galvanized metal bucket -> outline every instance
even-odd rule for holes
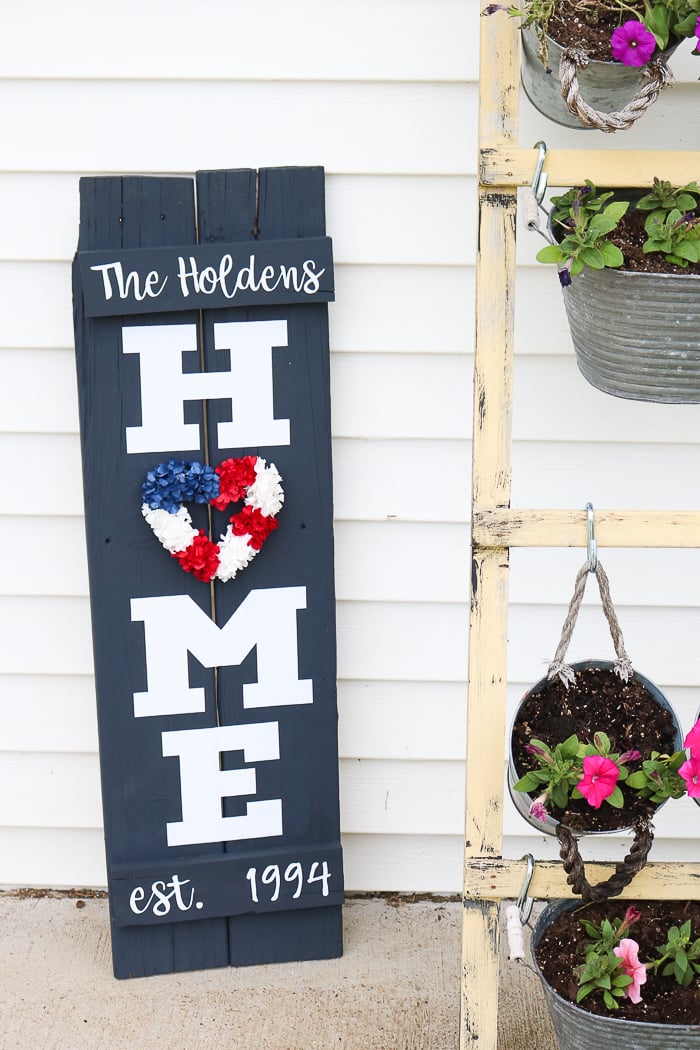
[[[566,310],[579,369],[588,382],[603,392],[623,398],[664,403],[700,403],[700,275],[654,274],[613,269],[595,270],[584,268],[563,291]]]
[[[580,902],[556,901],[549,904],[540,915],[532,936],[532,948],[533,964],[541,980],[550,1015],[561,1050],[586,1050],[594,1047],[598,1050],[698,1050],[700,1046],[700,1025],[684,1025],[652,1023],[591,1014],[558,995],[545,980],[535,959],[535,950],[549,925],[562,913],[580,907]]]
[[[529,810],[534,799],[526,792],[515,790],[514,785],[522,775],[516,770],[511,745],[509,756],[507,783],[510,795],[518,812],[528,823],[539,831],[551,835],[556,835],[560,822],[549,813],[543,822],[531,816]],[[632,677],[644,686],[658,704],[670,713],[675,728],[674,750],[682,749],[683,736],[680,724],[672,707],[667,699],[654,683],[634,670]],[[571,665],[574,670],[581,670],[593,668],[603,669],[612,671],[614,666],[610,661],[583,661]],[[513,729],[521,708],[530,695],[539,691],[548,683],[546,676],[528,690],[517,710],[512,723],[510,738],[512,742]],[[604,831],[587,829],[583,832],[573,829],[575,835],[605,835],[618,834],[629,829],[629,826]],[[657,810],[666,803],[662,802],[657,806]],[[596,729],[605,727],[590,727]]]
[[[548,59],[551,72],[545,70],[538,55],[539,42],[534,27],[528,26],[521,31],[521,79],[525,93],[536,109],[551,120],[567,127],[579,129],[585,128],[578,117],[567,106],[561,94],[560,65],[563,48],[555,41],[547,36]],[[578,81],[581,97],[595,110],[605,113],[617,113],[625,108],[635,97],[642,83],[641,70],[613,61],[590,60],[586,68],[578,71]],[[677,45],[661,53],[659,57],[666,61]]]

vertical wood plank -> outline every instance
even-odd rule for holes
[[[516,188],[492,191],[480,185],[476,293],[472,485],[472,521],[481,506],[509,507],[511,469]],[[465,872],[473,857],[500,856],[502,849],[502,765],[506,692],[508,581],[508,549],[481,551],[472,539],[472,555],[466,775]],[[470,899],[465,882],[463,923],[460,1046],[496,1050],[498,995],[498,903]],[[481,18],[479,140],[481,150],[514,144],[518,122],[519,54],[517,22],[502,11]]]
[[[260,455],[277,466],[283,478],[285,502],[279,516],[280,525],[258,557],[232,582],[215,585],[216,619],[220,626],[231,617],[246,593],[273,578],[278,587],[306,586],[308,607],[298,615],[299,678],[313,678],[314,704],[242,711],[240,682],[255,680],[252,654],[241,666],[218,669],[218,698],[221,723],[279,720],[280,743],[286,765],[278,785],[283,801],[285,845],[339,842],[335,639],[330,424],[327,310],[324,306],[295,304],[281,307],[255,307],[235,310],[236,321],[288,320],[288,349],[273,352],[275,417],[290,419],[292,445],[226,449],[217,446],[217,422],[230,418],[230,407],[211,401],[208,406],[210,456],[213,463],[229,456]],[[282,168],[262,170],[256,183],[254,171],[200,172],[197,179],[200,240],[250,240],[252,250],[258,241],[325,235],[324,176],[322,168]],[[235,965],[332,957],[342,953],[342,917],[340,905],[237,917],[229,919],[231,963]],[[203,316],[206,370],[220,368],[213,346],[213,324],[231,318],[231,311],[207,310]],[[265,844],[252,842],[226,844],[227,851],[254,850]],[[268,786],[273,783],[273,770],[267,770]]]
[[[147,470],[170,457],[173,450],[126,455],[125,425],[139,425],[141,413],[138,360],[122,353],[122,326],[197,322],[197,313],[89,319],[83,316],[81,286],[76,262],[74,269],[75,325],[83,465],[105,833],[109,879],[111,864],[169,859],[165,822],[176,819],[180,788],[177,762],[162,758],[161,731],[215,725],[214,672],[192,666],[191,684],[206,689],[206,714],[168,718],[134,718],[132,692],[146,688],[143,626],[131,622],[130,598],[187,593],[210,615],[210,594],[182,571],[173,558],[159,549],[141,515],[140,487]],[[195,242],[194,181],[182,178],[107,178],[81,179],[81,218],[79,250],[160,246]],[[112,916],[112,942],[115,976],[131,977],[228,964],[226,919],[214,919],[146,927],[117,927]],[[202,405],[187,405],[188,421],[203,422]],[[188,370],[199,371],[198,354],[186,354]],[[182,458],[204,458],[203,430],[202,445]],[[200,846],[182,848],[180,857],[204,852]],[[218,843],[210,852],[222,852]]]

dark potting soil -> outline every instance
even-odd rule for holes
[[[542,740],[552,748],[575,733],[582,742],[591,742],[594,732],[603,731],[610,737],[613,752],[623,753],[629,750],[638,750],[645,759],[653,752],[672,753],[675,749],[675,727],[669,711],[660,706],[643,683],[634,678],[624,684],[610,668],[576,669],[576,682],[567,689],[558,678],[547,682],[522,703],[513,727],[511,742],[512,755],[518,777],[537,767],[525,748],[532,738]],[[621,811],[604,802],[599,809],[592,808],[585,799],[570,799],[566,810],[552,808],[552,816],[573,830],[606,831],[630,826],[635,818],[652,815],[655,807],[624,788],[624,783],[622,789],[627,802]],[[626,764],[630,773],[642,767],[640,760]]]
[[[575,970],[584,960],[585,931],[579,925],[578,918],[582,916],[599,926],[603,918],[623,918],[630,903],[641,912],[641,919],[633,925],[628,935],[640,944],[639,960],[647,963],[659,957],[656,950],[666,943],[670,926],[680,926],[690,918],[692,939],[700,938],[700,902],[630,901],[625,900],[585,905],[575,911],[561,914],[545,932],[536,950],[537,962],[548,984],[565,999],[575,1002],[578,986]],[[680,987],[672,976],[661,976],[659,971],[648,971],[646,983],[641,986],[642,1001],[636,1005],[626,998],[618,999],[619,1009],[610,1011],[605,1006],[600,993],[592,992],[579,1006],[592,1013],[631,1020],[700,1026],[700,976],[687,988]]]
[[[563,47],[575,47],[585,51],[589,58],[600,61],[613,61],[610,44],[610,39],[613,31],[623,21],[635,18],[635,12],[639,11],[641,17],[644,11],[644,4],[631,2],[628,6],[631,10],[625,10],[624,17],[620,19],[620,11],[612,5],[601,4],[596,0],[559,0],[555,5],[555,12],[548,22],[548,35]]]

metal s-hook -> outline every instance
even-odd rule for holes
[[[530,232],[537,232],[549,243],[554,243],[548,227],[544,230],[540,226],[540,212],[547,216],[547,212],[542,203],[547,185],[548,177],[543,170],[547,149],[545,142],[541,140],[536,143],[534,148],[539,150],[538,156],[532,181],[530,186],[522,187],[520,193],[523,206],[525,228]]]
[[[597,551],[597,542],[595,536],[595,527],[594,508],[590,502],[586,504],[587,522],[587,559],[589,566],[589,572],[593,573],[596,571],[598,562]]]
[[[534,148],[539,149],[538,159],[536,164],[535,171],[531,185],[535,196],[536,204],[541,205],[547,187],[548,175],[543,170],[547,152],[547,147],[545,141],[541,140],[536,143]]]
[[[530,853],[521,858],[527,861],[526,872],[517,903],[506,906],[506,927],[509,949],[509,960],[523,962],[525,958],[525,950],[523,932],[523,926],[528,922],[533,906],[533,899],[528,894],[534,871],[534,858]]]
[[[521,925],[526,924],[530,916],[534,902],[533,898],[528,895],[535,867],[533,854],[528,854],[521,858],[527,861],[527,867],[520,893],[517,902],[517,907],[519,911]]]

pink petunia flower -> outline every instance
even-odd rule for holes
[[[699,16],[694,30],[694,34],[698,39],[698,45],[700,48],[700,16]]]
[[[640,20],[629,20],[616,28],[611,37],[611,47],[613,58],[627,66],[641,67],[650,59],[656,47],[656,39]]]
[[[548,816],[545,804],[547,798],[546,794],[541,794],[538,798],[533,801],[528,812],[532,818],[542,822],[545,822]]]
[[[632,983],[626,987],[625,994],[635,1005],[641,1001],[640,987],[647,981],[647,973],[645,964],[640,962],[638,958],[639,944],[631,938],[623,938],[617,947],[613,949],[614,953],[621,961],[622,967],[627,975],[632,978]]]
[[[688,796],[692,798],[700,798],[700,755],[691,755],[691,758],[682,764],[678,771],[679,775],[686,781]]]
[[[699,718],[684,740],[684,747],[689,749],[691,753],[700,756],[700,719]]]
[[[598,755],[590,755],[583,758],[583,779],[575,786],[592,807],[598,809],[604,800],[612,794],[616,787],[620,771],[617,765],[610,758]]]

